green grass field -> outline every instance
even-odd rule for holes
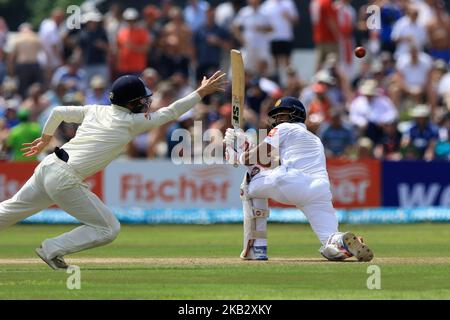
[[[318,252],[319,244],[308,225],[296,224],[269,224],[269,262],[239,261],[242,240],[241,224],[200,226],[174,225],[152,226],[123,226],[118,239],[110,245],[94,249],[67,257],[68,262],[81,268],[81,290],[68,290],[65,283],[70,275],[63,271],[53,271],[35,256],[34,249],[44,239],[72,229],[71,225],[54,226],[26,225],[15,226],[0,233],[0,299],[225,299],[284,299],[450,299],[450,224],[372,225],[342,225],[340,230],[350,230],[364,237],[375,253],[375,259],[370,263],[325,261]],[[381,273],[381,290],[368,290],[367,285],[367,268],[372,265],[380,266]]]

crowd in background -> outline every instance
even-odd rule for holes
[[[37,138],[53,108],[62,105],[110,104],[109,89],[113,80],[124,74],[138,74],[154,93],[152,110],[166,106],[195,89],[202,77],[220,69],[228,71],[230,48],[242,49],[246,71],[246,128],[268,128],[267,109],[281,97],[286,95],[300,98],[308,110],[306,124],[308,129],[320,137],[328,158],[410,160],[450,160],[450,68],[450,15],[441,0],[375,0],[356,11],[349,0],[310,0],[310,12],[299,12],[293,0],[235,0],[221,3],[215,7],[202,0],[190,0],[181,8],[170,0],[162,0],[159,5],[145,5],[142,10],[124,6],[123,2],[112,4],[106,12],[101,12],[87,2],[82,7],[80,25],[61,8],[57,8],[36,28],[24,21],[15,32],[10,32],[4,19],[0,17],[0,160],[26,160],[19,151],[23,142],[30,142]],[[194,121],[201,121],[202,129],[215,128],[223,132],[231,125],[230,87],[227,93],[211,96],[179,119],[135,138],[124,151],[124,155],[131,157],[161,158],[170,157],[172,149],[178,142],[170,138],[176,129],[182,128],[193,131]],[[302,32],[295,32],[299,19],[311,19],[316,58],[315,74],[312,79],[302,79],[302,68],[296,69],[292,59],[294,35],[302,36]],[[78,125],[64,123],[57,132],[52,147],[63,144],[74,136]],[[358,43],[367,49],[367,56],[359,61],[352,52]],[[366,7],[374,4],[380,8],[380,20]]]

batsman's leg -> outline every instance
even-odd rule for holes
[[[270,213],[267,199],[256,199],[250,197],[248,191],[249,176],[247,173],[241,186],[241,198],[243,203],[244,221],[244,235],[243,250],[240,256],[242,259],[249,260],[267,260],[267,219]]]

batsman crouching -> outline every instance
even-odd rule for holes
[[[46,148],[61,121],[80,124],[75,137],[49,155],[37,166],[33,175],[17,193],[10,199],[0,203],[0,231],[54,204],[79,220],[83,225],[67,233],[44,241],[36,251],[37,255],[53,269],[68,268],[63,256],[112,242],[118,235],[120,228],[119,222],[108,207],[90,190],[84,180],[103,169],[119,155],[128,142],[141,133],[176,119],[197,104],[204,96],[224,90],[224,73],[217,71],[210,79],[204,77],[202,83],[196,91],[166,107],[152,113],[149,111],[152,93],[138,77],[130,75],[121,76],[113,83],[110,98],[112,105],[67,106],[55,108],[46,123],[41,137],[30,143],[24,144],[23,152],[25,156],[35,156]]]
[[[319,138],[309,131],[304,124],[306,117],[306,109],[298,99],[291,97],[285,97],[278,100],[268,113],[272,128],[265,140],[253,148],[251,141],[242,130],[227,129],[225,139],[227,159],[246,165],[248,171],[241,187],[241,198],[243,202],[244,220],[244,247],[240,258],[247,260],[267,260],[267,219],[269,215],[268,199],[271,198],[278,202],[295,206],[305,214],[312,228],[322,245],[319,251],[326,259],[338,261],[354,256],[360,261],[370,261],[373,257],[373,252],[361,239],[350,232],[338,232],[338,220],[332,204],[332,197],[323,146]],[[272,170],[260,164],[261,155],[273,156],[274,152],[278,154],[280,165]],[[237,150],[234,149],[234,142],[237,138]]]

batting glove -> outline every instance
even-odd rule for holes
[[[226,146],[225,155],[227,162],[232,164],[239,163],[243,164],[242,162],[243,156],[242,158],[243,153],[250,150],[253,146],[251,139],[250,140],[241,128],[236,129],[228,128],[225,133],[224,142]],[[235,147],[235,141],[237,141],[236,146],[236,150]],[[241,161],[238,160],[241,159]]]

